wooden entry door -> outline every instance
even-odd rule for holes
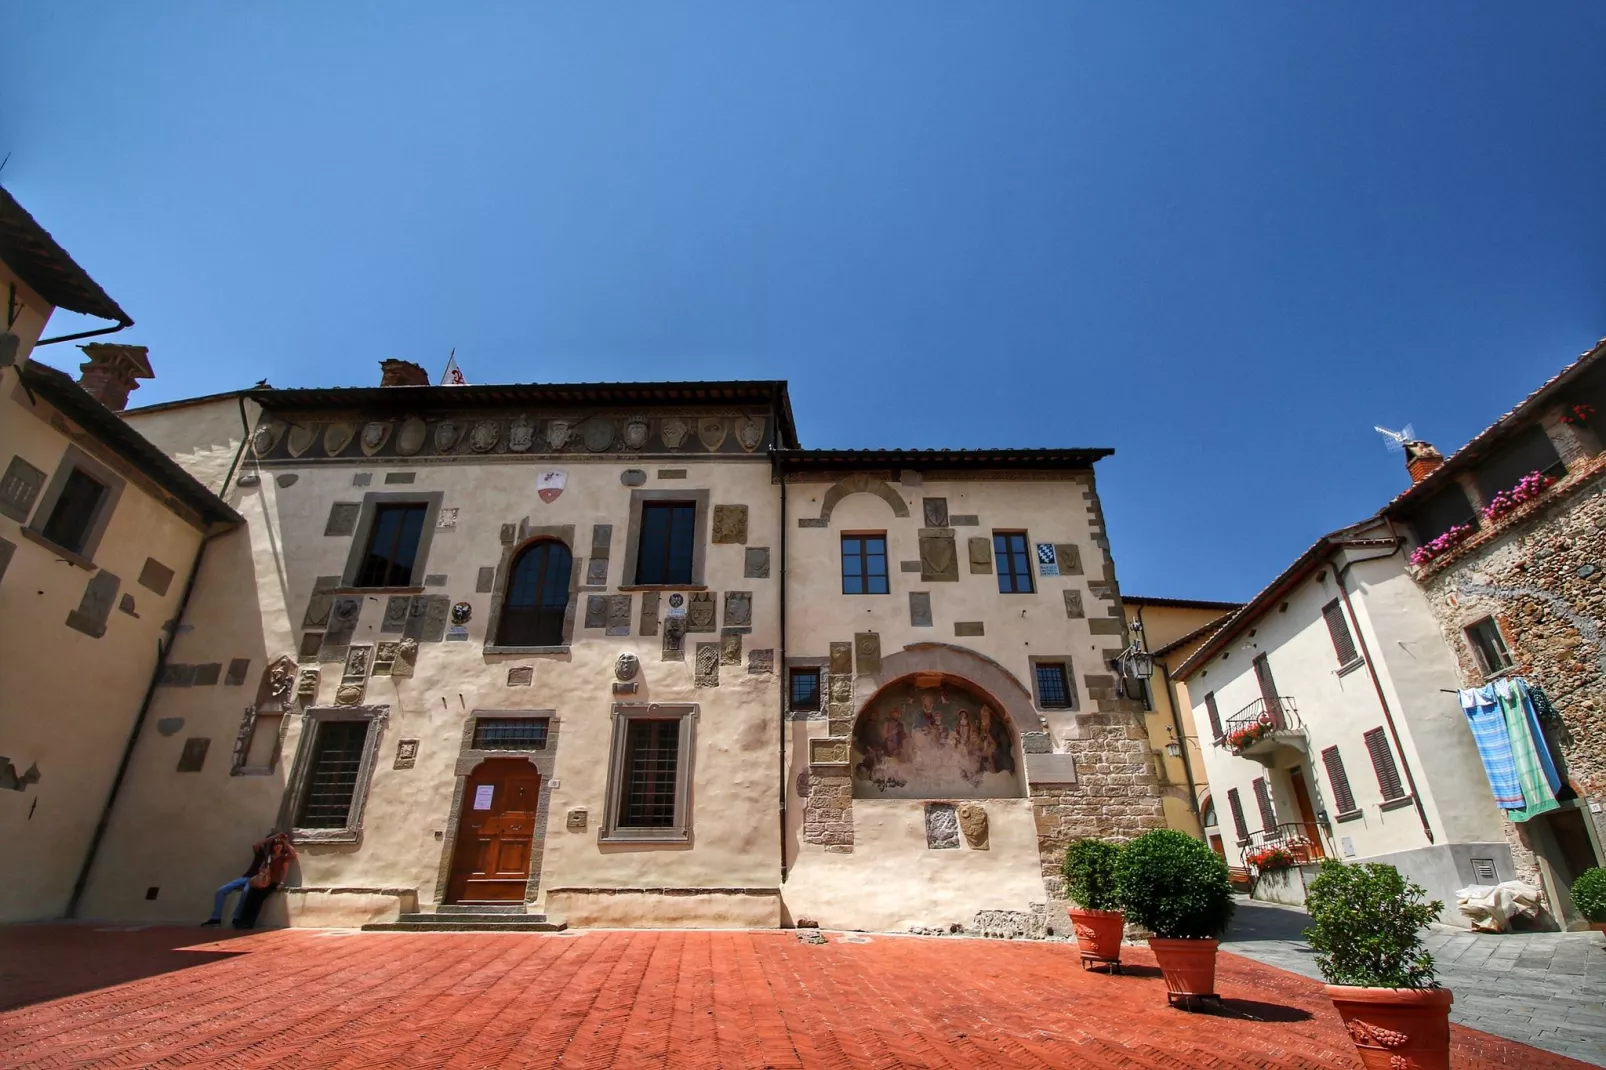
[[[525,759],[496,759],[484,760],[466,780],[447,898],[447,902],[523,902],[530,871],[532,842],[538,807],[540,775]]]
[[[1317,824],[1312,802],[1302,771],[1296,768],[1288,771],[1290,786],[1303,827],[1299,833],[1312,844],[1309,850],[1315,860],[1325,856],[1320,839],[1320,830]]]

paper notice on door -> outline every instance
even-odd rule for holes
[[[473,806],[475,811],[491,809],[494,789],[494,785],[476,785]]]

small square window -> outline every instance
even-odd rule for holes
[[[1484,676],[1491,676],[1511,668],[1513,661],[1496,622],[1491,618],[1486,617],[1466,628],[1466,634]]]
[[[1041,662],[1035,667],[1039,706],[1045,709],[1066,709],[1072,706],[1071,695],[1066,668],[1064,662]]]
[[[886,542],[885,534],[843,534],[842,539],[842,589],[844,594],[889,594]]]
[[[790,708],[799,711],[818,711],[821,707],[820,669],[815,668],[791,669],[790,680]]]

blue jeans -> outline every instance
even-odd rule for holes
[[[240,920],[247,898],[249,886],[249,878],[242,877],[233,880],[220,887],[215,894],[214,908],[210,920],[221,922],[222,914],[226,904],[227,896],[232,892],[241,892],[233,919],[236,923]]]

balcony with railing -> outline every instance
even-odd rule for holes
[[[1308,750],[1307,734],[1300,719],[1293,699],[1287,695],[1270,698],[1258,698],[1225,721],[1222,736],[1214,741],[1216,745],[1225,747],[1234,754],[1252,759],[1269,766],[1273,764],[1280,749],[1286,748],[1303,753]]]

